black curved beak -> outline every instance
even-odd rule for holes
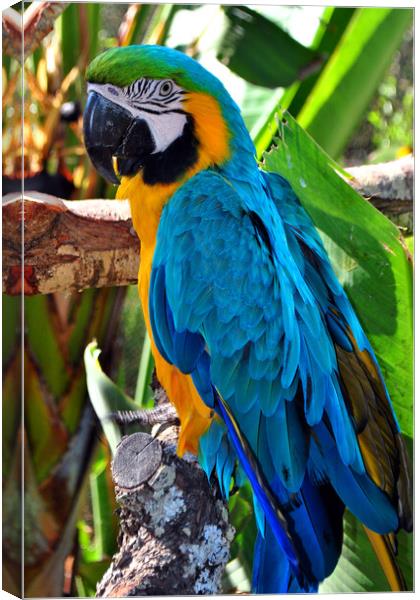
[[[84,140],[90,158],[94,166],[103,177],[112,183],[118,184],[119,180],[114,170],[113,157],[117,157],[117,165],[120,175],[134,175],[141,168],[146,156],[152,153],[156,147],[147,123],[142,119],[136,118],[127,110],[121,106],[109,100],[95,91],[90,91],[88,97],[83,119]]]
[[[113,166],[113,157],[118,146],[132,120],[131,115],[124,109],[108,100],[96,92],[90,92],[88,98],[84,113],[83,122],[84,139],[87,151],[92,162],[97,171],[106,179],[111,182],[118,184],[119,180],[116,175]]]

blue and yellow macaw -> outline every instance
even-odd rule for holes
[[[94,59],[87,71],[88,97],[84,118],[85,143],[93,164],[104,177],[119,185],[117,198],[129,198],[134,226],[141,241],[139,291],[158,377],[180,417],[179,453],[194,452],[209,476],[215,469],[222,491],[228,497],[233,477],[248,478],[253,490],[258,533],[255,549],[253,588],[255,592],[313,591],[333,571],[341,552],[343,511],[346,506],[364,523],[393,589],[402,589],[404,583],[395,559],[395,531],[412,528],[410,479],[405,447],[377,361],[355,313],[333,271],[317,231],[287,181],[278,175],[259,170],[253,145],[238,108],[219,80],[194,60],[177,51],[160,46],[131,46],[108,50]]]

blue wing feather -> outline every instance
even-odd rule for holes
[[[167,301],[165,292],[166,284],[165,271],[164,267],[152,270],[150,297],[150,304],[154,309],[150,311],[151,317],[151,324],[154,335],[154,339],[159,351],[165,359],[169,362],[177,365],[181,372],[186,373],[190,373],[194,370],[199,359],[204,349],[205,344],[204,339],[201,335],[195,334],[185,329],[180,331],[175,328],[173,315]]]
[[[349,399],[343,387],[338,353],[369,352],[383,384],[373,353],[354,313],[330,266],[318,234],[285,180],[265,173],[244,191],[214,172],[200,172],[178,190],[164,209],[160,223],[152,271],[149,309],[154,339],[160,352],[184,372],[190,372],[203,401],[216,409],[226,428],[221,438],[222,424],[213,425],[200,441],[200,459],[208,474],[216,467],[224,493],[228,494],[235,453],[252,485],[257,503],[265,515],[259,519],[261,533],[268,522],[279,547],[293,566],[295,577],[298,561],[306,570],[306,585],[326,577],[339,557],[340,527],[332,534],[337,522],[324,511],[325,488],[331,496],[332,486],[356,514],[379,530],[393,530],[398,524],[398,516],[392,501],[372,480],[364,465]],[[269,500],[274,492],[285,519],[279,522]],[[321,539],[327,529],[335,540],[330,549]],[[305,540],[312,549],[322,553],[322,557],[312,558],[304,548]],[[213,386],[219,391],[223,402],[215,404]],[[290,498],[297,496],[299,509],[290,509]],[[298,549],[299,561],[289,539],[290,530]],[[316,431],[318,435],[316,445],[310,436]],[[375,507],[380,514],[374,519]]]

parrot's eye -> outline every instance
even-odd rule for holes
[[[160,86],[159,90],[159,94],[162,96],[166,97],[167,96],[171,93],[173,89],[173,85],[171,81],[164,81]]]

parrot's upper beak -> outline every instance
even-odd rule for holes
[[[114,170],[113,163],[113,157],[117,157],[117,167],[120,175],[133,175],[141,169],[145,158],[155,150],[155,144],[146,120],[134,117],[128,110],[106,98],[95,91],[90,91],[84,113],[83,123],[84,139],[89,156],[94,166],[101,175],[112,183],[118,184],[119,180]]]

